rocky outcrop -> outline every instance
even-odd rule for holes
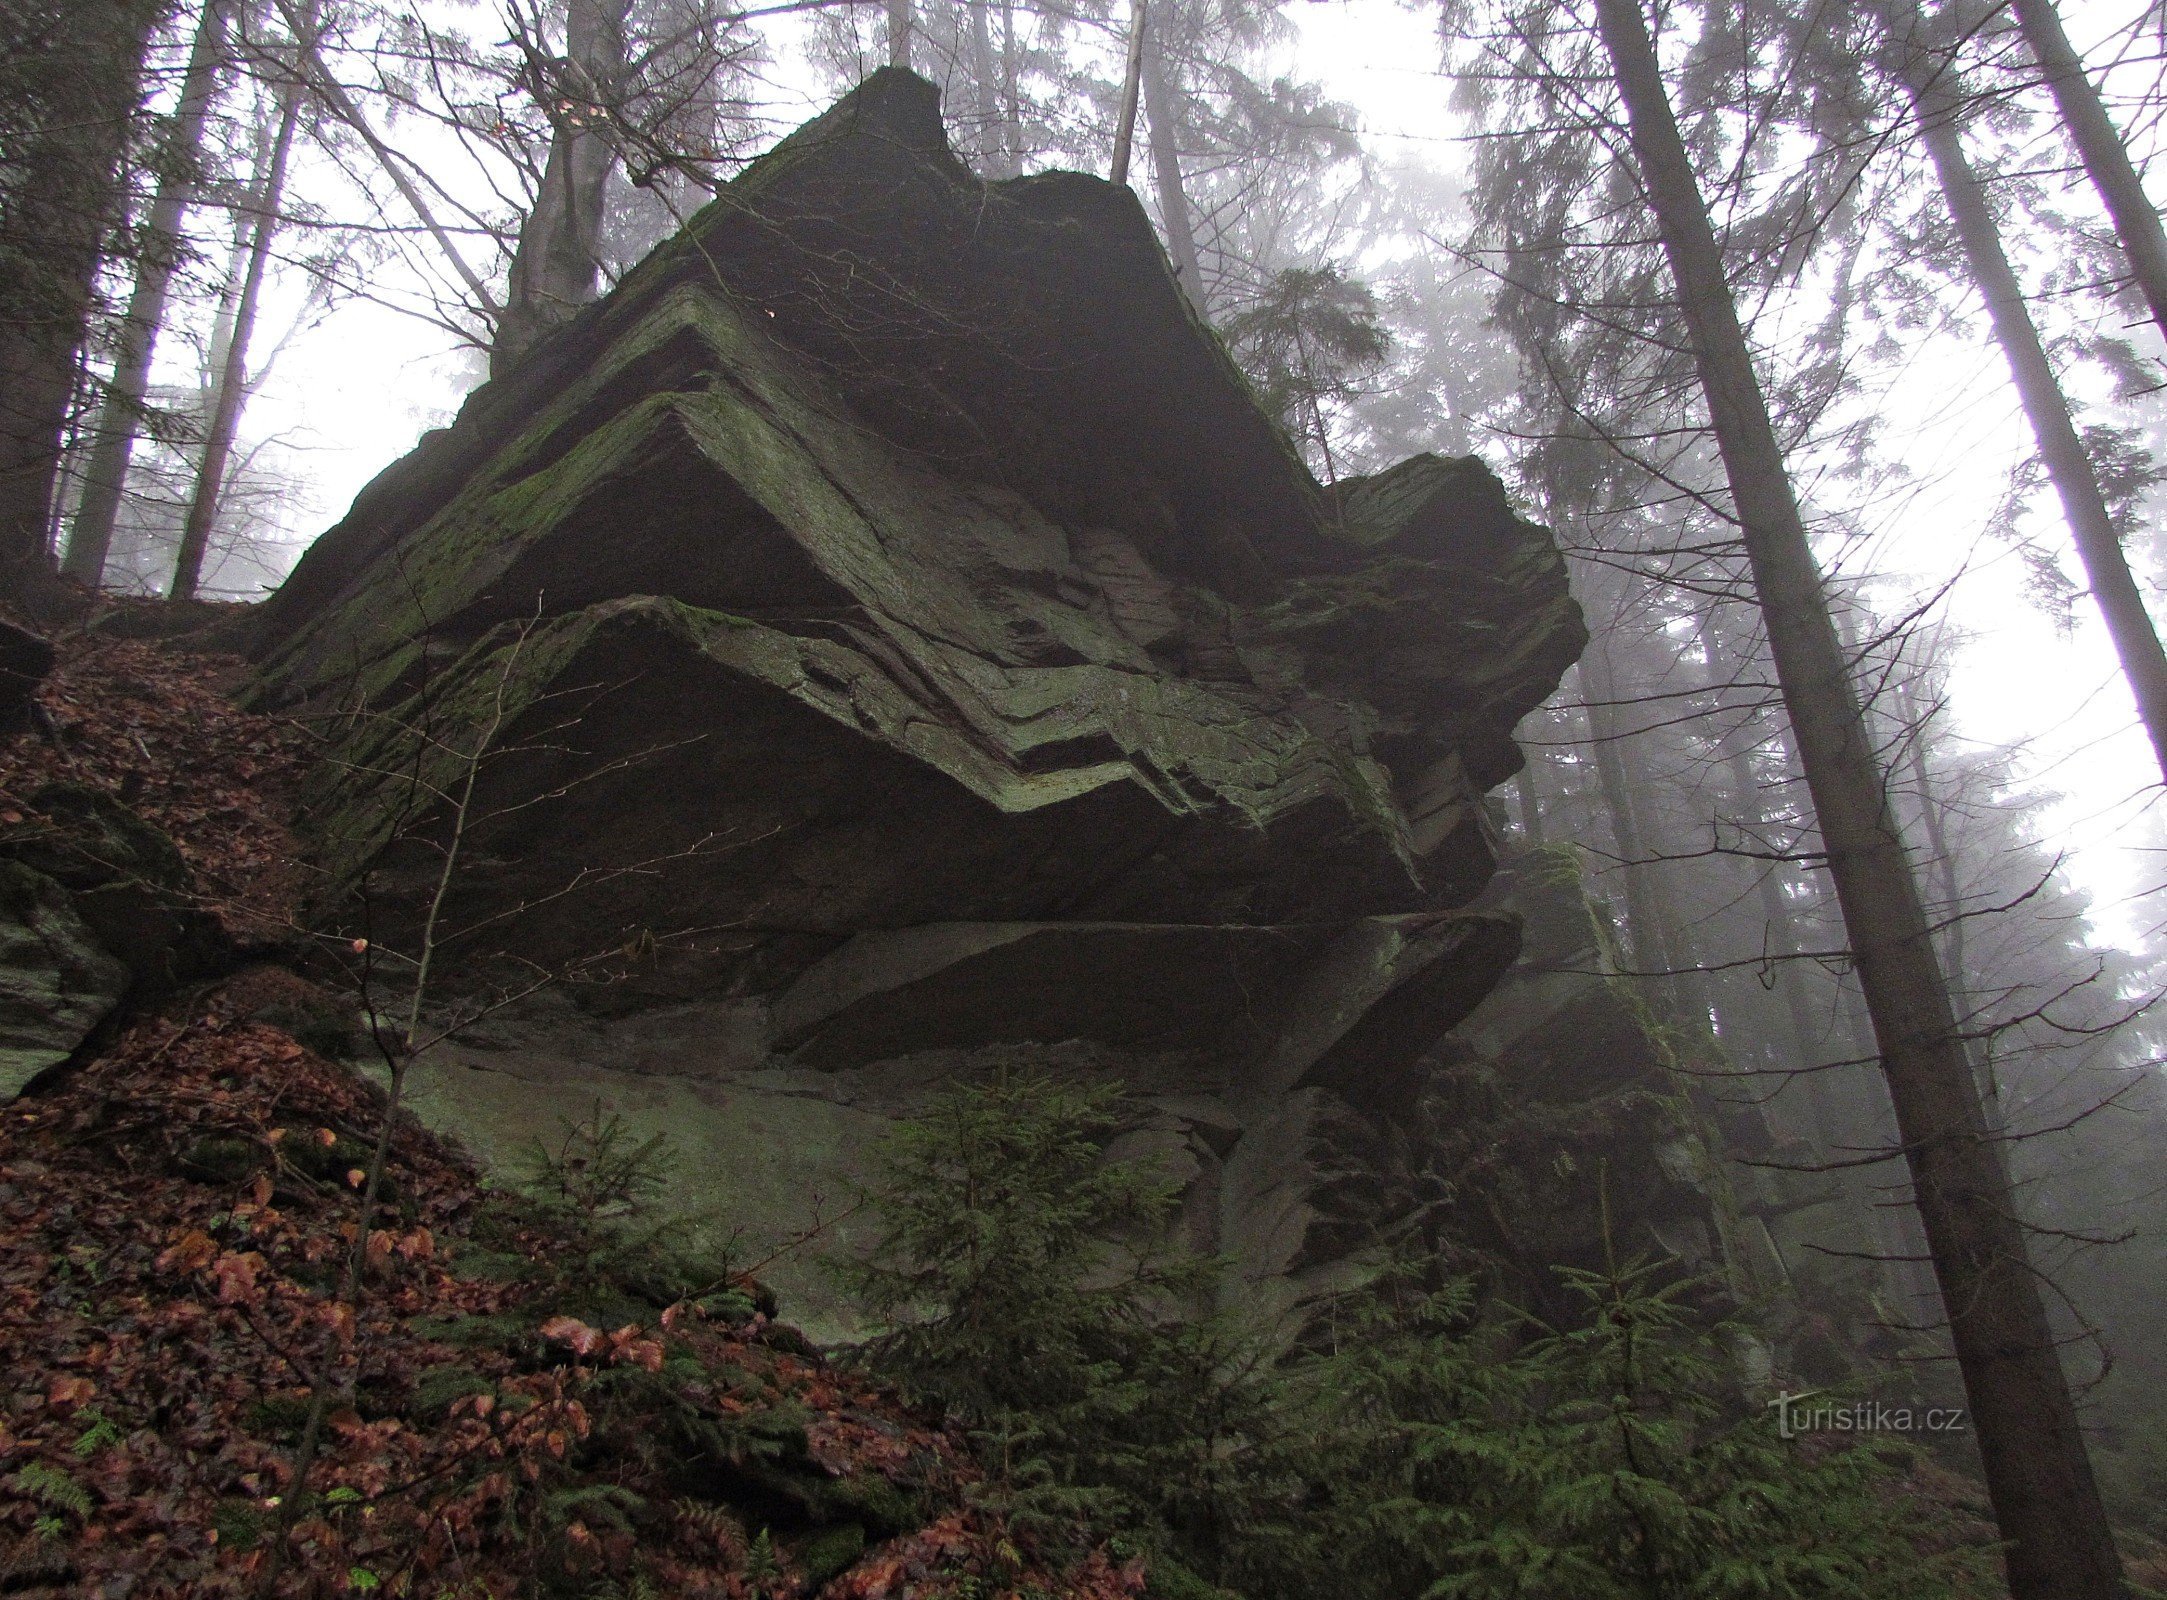
[[[36,690],[55,665],[56,654],[49,640],[0,619],[0,742],[26,731],[31,725]]]
[[[0,1102],[11,1098],[40,1073],[64,1062],[128,999],[155,999],[220,967],[229,945],[222,928],[199,905],[190,872],[170,838],[111,796],[87,785],[54,782],[32,793],[29,814],[10,811],[0,821]]]
[[[596,1094],[653,1114],[717,1160],[719,1189],[762,1184],[754,1141],[791,1147],[798,1214],[831,1149],[834,1199],[868,1128],[928,1083],[1016,1056],[1120,1075],[1152,1110],[1135,1133],[1188,1177],[1197,1239],[1304,1293],[1352,1246],[1318,1203],[1348,1126],[1387,1117],[1429,1052],[1510,966],[1518,933],[1509,913],[1468,909],[1494,866],[1483,793],[1518,767],[1511,727],[1553,688],[1585,638],[1556,550],[1477,461],[1418,457],[1374,478],[1320,487],[1187,304],[1131,192],[1068,172],[982,184],[949,151],[929,84],[886,70],[761,159],[674,239],[369,487],[253,623],[263,701],[349,711],[308,799],[318,854],[357,932],[409,952],[440,887],[439,967],[475,987],[499,960],[610,978],[470,1030],[420,1092],[485,1147]]]

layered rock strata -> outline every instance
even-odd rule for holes
[[[800,1190],[848,1180],[862,1136],[926,1085],[1012,1056],[1123,1076],[1154,1109],[1135,1134],[1190,1179],[1192,1231],[1278,1279],[1318,1266],[1311,1152],[1327,1124],[1385,1116],[1420,1063],[1512,963],[1516,919],[1470,906],[1494,866],[1483,793],[1518,767],[1512,726],[1550,691],[1585,639],[1557,551],[1477,461],[1419,456],[1375,477],[1319,486],[1188,304],[1131,192],[1070,172],[983,184],[948,149],[931,86],[886,70],[760,159],[675,238],[370,486],[253,622],[263,701],[311,708],[333,732],[308,808],[335,913],[388,949],[413,951],[434,905],[438,971],[480,993],[505,962],[611,980],[542,997],[456,1042],[434,1080],[423,1100],[488,1146],[595,1095],[655,1107],[716,1164],[715,1204],[769,1183],[778,1215],[806,1207],[726,1129],[772,1113],[765,1139],[796,1147]]]

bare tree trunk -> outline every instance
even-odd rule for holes
[[[276,129],[263,173],[251,201],[256,210],[240,289],[234,304],[233,321],[219,368],[216,392],[167,600],[178,603],[195,599],[225,483],[225,478],[248,386],[247,361],[270,251],[278,228],[287,168],[298,121],[302,85],[297,75],[279,86]],[[305,10],[303,22],[313,36],[315,8],[312,2]]]
[[[1132,0],[1130,31],[1126,52],[1125,67],[1113,146],[1109,177],[1113,185],[1127,184],[1138,107],[1148,13],[1147,0]]]
[[[304,26],[301,0],[273,0],[274,5],[297,39],[301,40],[298,67],[308,92],[362,140],[461,281],[481,318],[492,326],[501,318],[501,310],[479,273],[466,260],[452,236],[436,216],[408,169],[411,160],[399,154],[377,133],[361,109],[323,63],[309,27]]]
[[[1542,848],[1546,843],[1539,765],[1544,758],[1533,750],[1524,751],[1525,764],[1515,779],[1516,810],[1520,829],[1526,848]]]
[[[986,0],[967,0],[969,33],[972,62],[972,106],[982,167],[990,177],[1008,177],[1007,156],[1004,146],[1000,90]]]
[[[1604,638],[1598,634],[1584,651],[1579,665],[1598,780],[1619,857],[1625,896],[1631,962],[1644,974],[1667,974],[1675,969],[1668,920],[1661,912],[1652,878],[1651,852],[1640,821],[1634,783],[1628,778],[1622,756],[1623,730],[1616,708],[1618,693]]]
[[[1931,718],[1922,711],[1908,684],[1897,688],[1899,710],[1904,720],[1907,762],[1916,792],[1916,800],[1941,899],[1941,944],[1953,1005],[1965,1031],[1964,1046],[1983,1100],[1988,1125],[1998,1134],[2005,1130],[1994,1063],[1977,1032],[1971,990],[1965,914],[1953,847],[1946,824],[1946,802],[1933,781],[1926,754]]]
[[[1805,1069],[1816,1065],[1823,1030],[1815,1025],[1798,958],[1804,946],[1793,911],[1782,887],[1783,863],[1772,860],[1748,860],[1763,925],[1763,947],[1773,963],[1773,978],[1793,1040],[1792,1064]],[[1750,733],[1759,713],[1750,711],[1738,733],[1720,742],[1720,751],[1739,815],[1735,825],[1759,848],[1765,849],[1774,814],[1760,798],[1760,781],[1752,765]],[[1719,701],[1723,689],[1736,681],[1740,658],[1724,638],[1714,607],[1700,618],[1699,629],[1708,665],[1708,685],[1711,696]],[[1830,1124],[1826,1105],[1827,1095],[1821,1073],[1808,1073],[1805,1090],[1811,1121],[1824,1132]]]
[[[1983,187],[1963,153],[1959,128],[1964,108],[1962,89],[1949,63],[1899,37],[1900,69],[1918,114],[1922,135],[1954,219],[1971,274],[1984,300],[2042,458],[2053,483],[2088,580],[2164,776],[2167,772],[2167,657],[2129,565],[2097,479],[2002,245]]]
[[[630,0],[571,0],[567,15],[567,64],[561,83],[539,81],[532,87],[549,109],[553,134],[534,204],[523,222],[510,266],[505,303],[490,353],[492,376],[506,371],[533,343],[595,297],[599,280],[599,242],[606,183],[618,157],[600,124],[620,89],[629,56],[626,33]]]
[[[911,66],[911,37],[913,29],[912,0],[886,0],[888,65],[908,70]]]
[[[1021,174],[1024,157],[1024,131],[1019,90],[1020,63],[1016,30],[1015,0],[1002,0],[1001,81],[1002,114],[1004,131],[1003,146],[1009,156],[1008,177]]]
[[[2066,35],[2053,0],[2014,0],[2014,12],[2028,47],[2040,67],[2090,177],[2112,219],[2134,277],[2161,332],[2167,335],[2167,235],[2120,135]]]
[[[63,565],[66,575],[94,588],[102,581],[172,280],[183,248],[179,230],[184,211],[194,200],[205,125],[216,76],[224,62],[226,0],[205,0],[181,88],[172,131],[167,174],[160,179],[147,217],[145,250],[118,343],[115,365],[85,471],[83,494],[73,519]]]
[[[139,94],[144,52],[161,7],[152,0],[83,0],[68,18],[65,45],[54,42],[56,62],[63,47],[80,102],[7,157],[11,220],[35,258],[11,269],[0,317],[0,569],[20,565],[26,582],[34,569],[49,575],[50,534],[57,477],[104,241],[119,212],[121,163]]]
[[[2122,1572],[2012,1196],[1963,1053],[1917,884],[1887,803],[1887,785],[1868,732],[1693,169],[1671,108],[1640,0],[1596,0],[1597,23],[1616,75],[1643,189],[1655,215],[1729,482],[1774,658],[1879,1049],[1972,1413],[2014,1600],[2125,1600]]]
[[[1203,288],[1196,242],[1180,165],[1175,98],[1156,31],[1139,15],[1139,36],[1143,41],[1140,71],[1156,190],[1169,253],[1179,283],[1200,314],[1203,309]]]

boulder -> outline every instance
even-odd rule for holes
[[[1511,728],[1549,693],[1586,638],[1555,546],[1478,461],[1420,456],[1373,477],[1320,486],[1181,291],[1132,192],[1074,172],[982,183],[950,151],[930,84],[886,69],[760,159],[605,297],[544,340],[368,488],[250,623],[259,703],[310,707],[333,731],[305,807],[333,921],[408,955],[426,938],[447,994],[561,972],[603,980],[490,1017],[416,1078],[423,1105],[501,1155],[561,1108],[648,1107],[787,1235],[809,1209],[748,1142],[798,1128],[828,1186],[876,1121],[958,1074],[1022,1060],[1119,1077],[1151,1109],[1150,1145],[1182,1172],[1197,1240],[1243,1254],[1250,1276],[1319,1285],[1396,1200],[1349,1206],[1338,1155],[1413,1105],[1423,1061],[1510,967],[1519,939],[1509,912],[1468,910],[1495,864],[1484,793],[1520,765]]]
[[[54,782],[31,795],[28,813],[0,827],[0,1101],[13,1098],[37,1074],[66,1060],[124,1002],[147,1002],[224,968],[231,944],[215,918],[198,905],[191,876],[173,841],[114,797],[85,785]]]
[[[29,730],[36,691],[55,665],[57,655],[51,643],[41,636],[0,619],[0,741]]]
[[[11,1100],[38,1074],[67,1060],[99,1024],[113,1012],[130,984],[128,967],[105,950],[77,912],[69,892],[52,879],[18,863],[0,858],[0,1102]]]

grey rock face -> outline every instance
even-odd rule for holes
[[[31,710],[36,690],[55,665],[55,648],[45,638],[0,620],[0,741],[27,730],[31,724]]]
[[[309,798],[318,851],[335,891],[366,894],[370,937],[410,951],[456,825],[463,865],[447,884],[437,958],[452,985],[483,989],[507,961],[608,975],[576,1017],[541,1001],[448,1052],[424,1100],[487,1147],[597,1093],[670,1125],[711,1171],[717,1211],[778,1190],[741,1130],[787,1128],[825,1185],[848,1176],[865,1130],[944,1078],[1015,1058],[1119,1075],[1154,1112],[1136,1132],[1191,1185],[1186,1227],[1257,1281],[1324,1272],[1405,1197],[1359,1180],[1348,1151],[1513,961],[1513,917],[1468,909],[1494,865],[1483,794],[1520,764],[1510,729],[1553,688],[1585,638],[1549,533],[1519,518],[1480,462],[1420,456],[1374,478],[1320,487],[1186,302],[1132,193],[1074,173],[983,184],[950,153],[929,84],[886,70],[759,160],[687,229],[372,484],[256,619],[263,700],[353,711]]]
[[[17,863],[0,858],[0,1103],[13,1098],[37,1074],[66,1060],[121,999],[131,982],[128,967],[106,951],[79,915],[68,892],[53,879]]]

